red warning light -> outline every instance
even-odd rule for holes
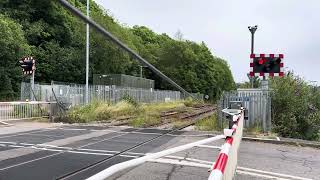
[[[262,58],[261,57],[258,61],[258,62],[260,65],[264,64],[264,59]]]

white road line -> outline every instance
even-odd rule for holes
[[[173,160],[158,158],[160,159],[157,159],[149,160],[149,162],[163,163],[168,164],[179,165],[188,166],[195,167],[206,168],[210,168],[210,165],[206,165],[204,164],[191,162],[183,161],[171,161]]]
[[[29,135],[30,134],[43,132],[50,131],[46,129],[41,129],[43,130],[37,130],[39,131],[35,130],[35,133],[34,131],[32,132],[28,132],[30,133],[26,132],[27,133],[20,132],[15,133],[11,135],[4,136],[0,136],[0,139],[9,137],[13,137],[23,135]]]
[[[242,167],[238,167],[239,170],[248,171],[259,173],[261,173],[277,176],[281,176],[286,178],[290,178],[300,180],[312,180],[312,179],[300,177],[291,175],[284,174],[271,172],[260,170],[249,168]]]
[[[176,159],[183,160],[193,161],[199,163],[211,165],[211,164],[215,162],[206,161],[197,159],[190,158],[186,158],[177,156],[165,156],[164,158]]]
[[[257,177],[267,178],[269,179],[284,180],[291,180],[289,179],[283,178],[272,176],[260,174],[249,172],[238,170],[237,169],[237,173],[242,174],[249,175]]]
[[[16,147],[19,148],[24,147],[26,146],[14,145],[7,145],[10,147]]]
[[[75,150],[85,151],[98,152],[115,153],[119,153],[121,151],[114,151],[104,150],[90,149],[80,148]],[[130,152],[126,152],[126,154],[139,155],[147,155],[144,153],[140,153]]]
[[[20,163],[13,165],[0,169],[0,171],[9,169],[15,167],[19,166],[33,162],[43,159],[54,156],[60,153],[57,153],[43,157],[38,158],[31,160]]]
[[[87,129],[75,128],[62,128],[62,130],[73,131],[86,131],[91,129]]]
[[[14,144],[12,145],[18,144],[16,142],[12,142],[0,141],[1,144]]]
[[[36,144],[23,143],[19,143],[19,144],[28,146],[32,146]]]
[[[66,151],[66,152],[78,154],[83,154],[92,155],[96,155],[111,156],[115,154],[98,153],[87,152],[75,151]]]
[[[209,168],[212,166],[209,164],[214,164],[214,162],[205,161],[196,159],[186,158],[181,157],[177,156],[168,156],[166,157],[152,160],[149,162],[154,162],[170,164],[182,165],[189,166],[205,168]],[[245,174],[272,179],[289,180],[293,180],[291,179],[298,180],[311,180],[313,179],[306,178],[290,175],[278,173],[271,172],[265,171],[249,168],[241,167],[237,167],[237,173],[238,171],[242,174]],[[195,161],[199,163],[197,163],[191,162],[189,161]],[[168,158],[175,158],[173,159],[166,159]],[[173,160],[176,159],[178,160]]]
[[[66,151],[60,150],[56,150],[54,150],[59,152],[54,154],[53,154],[31,160],[20,163],[13,165],[0,169],[0,171],[2,170],[6,170],[12,168],[23,165],[34,162],[40,160],[55,156],[61,154],[65,152],[68,152]],[[120,134],[116,136],[115,136],[105,139],[104,139],[100,141],[90,143],[79,147],[80,148],[84,147],[97,143],[112,139],[118,137],[122,136],[125,134]],[[34,146],[34,147],[31,148],[38,148]]]

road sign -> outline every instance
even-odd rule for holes
[[[277,76],[282,76],[284,75],[283,68],[284,64],[283,61],[284,55],[282,54],[251,54],[250,57],[251,61],[250,62],[250,75],[251,77],[256,76],[263,76],[268,77],[268,76],[272,77]]]

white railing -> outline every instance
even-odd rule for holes
[[[49,116],[51,112],[52,108],[52,106],[56,104],[56,102],[42,102],[36,101],[26,102],[17,101],[13,102],[0,102],[0,121],[16,120],[25,119],[36,118],[38,117]]]
[[[230,180],[233,178],[236,171],[238,151],[242,136],[243,121],[244,119],[242,110],[237,110],[237,113],[234,113],[233,116],[234,124],[231,129],[224,129],[224,135],[220,135],[195,142],[176,147],[155,153],[149,154],[145,156],[127,161],[114,165],[88,178],[87,180],[102,180],[108,178],[116,173],[126,169],[132,167],[142,164],[146,162],[163,162],[157,159],[168,156],[175,153],[189,149],[195,147],[209,147],[217,149],[221,149],[218,160],[213,165],[210,169],[212,171],[209,177],[209,180]],[[222,147],[206,146],[206,144],[226,138],[226,143]],[[221,160],[221,156],[228,157],[225,159]],[[223,170],[220,169],[222,166]]]

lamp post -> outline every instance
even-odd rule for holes
[[[89,25],[87,22],[86,27],[86,84],[85,88],[86,92],[86,97],[85,101],[87,105],[89,101],[88,97],[89,95],[89,89],[88,85],[89,87],[89,81],[88,83],[89,79]],[[87,16],[89,19],[89,1],[91,0],[87,0]]]
[[[257,25],[253,26],[248,26],[248,28],[251,33],[251,54],[254,54],[254,35],[258,27]],[[253,88],[253,78],[251,78],[253,77],[249,78],[251,83],[251,87]]]

